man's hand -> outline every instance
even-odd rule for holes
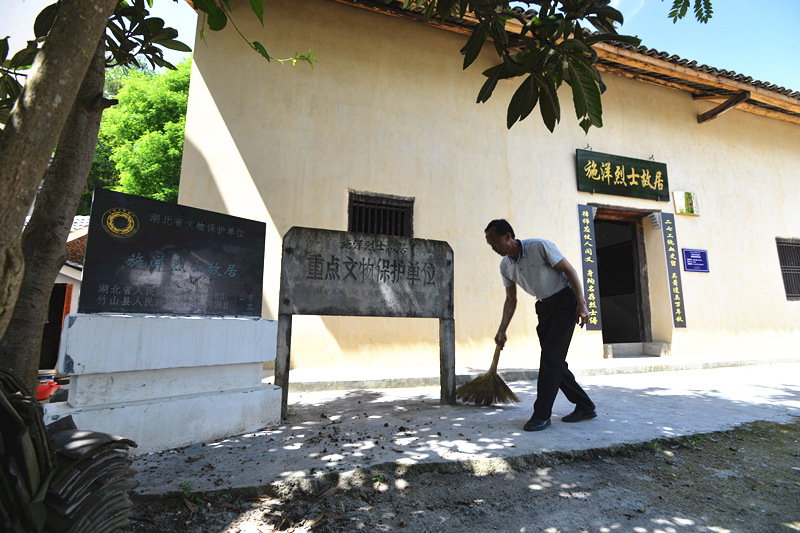
[[[576,310],[576,322],[581,328],[588,323],[588,318],[589,316],[587,307],[585,303],[578,303]]]
[[[503,347],[507,340],[507,338],[506,334],[502,332],[498,332],[495,337],[495,341],[497,345]]]

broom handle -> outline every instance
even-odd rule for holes
[[[498,344],[497,345],[494,354],[491,366],[489,372],[493,373],[496,372],[499,361],[500,352],[502,351],[503,347],[502,345]]]

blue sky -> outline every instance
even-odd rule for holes
[[[730,70],[800,92],[800,56],[796,42],[800,20],[800,0],[713,0],[714,15],[707,24],[698,23],[689,11],[686,17],[674,24],[667,16],[673,0],[612,0],[612,5],[623,13],[625,21],[619,32],[642,38],[642,45],[721,69]]]
[[[796,44],[800,14],[800,0],[713,0],[714,15],[707,25],[699,23],[690,15],[674,24],[667,16],[672,0],[612,0],[612,4],[624,14],[626,20],[619,32],[640,37],[643,45],[717,68],[730,70],[800,92],[800,53]],[[26,39],[32,38],[32,25],[36,14],[53,0],[0,0],[0,37],[11,35],[10,48],[15,51],[23,46]],[[193,47],[196,16],[184,1],[155,0],[152,13],[165,19],[167,25],[179,29],[179,39]],[[167,56],[170,60],[179,61],[184,55]]]

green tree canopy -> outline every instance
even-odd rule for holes
[[[110,158],[116,165],[119,176],[119,191],[169,202],[177,202],[189,85],[191,63],[188,59],[178,64],[176,70],[168,70],[162,73],[142,70],[130,70],[125,78],[121,78],[121,87],[116,96],[119,103],[104,112],[98,142],[111,148]]]

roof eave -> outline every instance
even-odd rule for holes
[[[689,93],[693,98],[723,104],[745,91],[749,92],[748,98],[736,102],[736,109],[746,112],[779,120],[800,124],[800,97],[793,97],[798,91],[788,95],[764,88],[762,82],[746,83],[688,66],[665,60],[633,50],[626,46],[607,43],[599,43],[593,46],[599,55],[598,70],[612,74]],[[335,2],[415,22],[423,22],[423,14],[402,9],[396,0],[330,0]],[[457,22],[443,21],[434,16],[427,24],[432,27],[465,35],[472,34],[472,28],[478,21],[466,15],[463,20]],[[510,33],[518,33],[521,25],[517,20],[509,20],[506,26]]]

